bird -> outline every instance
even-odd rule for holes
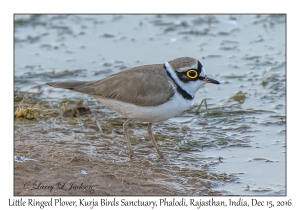
[[[128,132],[128,126],[131,121],[148,122],[147,132],[157,152],[159,158],[163,159],[164,157],[159,148],[152,132],[152,127],[153,123],[162,122],[179,114],[188,108],[191,104],[197,91],[207,83],[216,84],[220,84],[220,82],[207,76],[204,68],[200,61],[191,57],[180,57],[161,64],[155,64],[139,66],[128,69],[111,75],[100,80],[92,81],[71,81],[51,82],[46,84],[55,88],[62,88],[82,93],[88,94],[92,96],[103,105],[118,113],[123,117],[128,119],[123,124],[123,130],[126,141],[130,160],[134,155]]]

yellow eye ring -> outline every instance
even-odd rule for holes
[[[186,74],[189,78],[194,79],[198,77],[198,72],[197,71],[192,69],[193,70],[188,70],[186,73]]]

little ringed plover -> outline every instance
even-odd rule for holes
[[[46,84],[58,88],[63,88],[91,95],[97,100],[105,106],[115,111],[127,119],[123,124],[123,128],[129,152],[129,158],[133,157],[133,152],[128,134],[128,125],[132,119],[142,122],[148,122],[148,133],[160,158],[164,158],[159,149],[152,132],[152,124],[158,122],[166,120],[179,114],[188,108],[191,104],[197,90],[206,83],[220,84],[218,81],[208,77],[200,61],[194,58],[188,57],[181,57],[161,64],[145,65],[132,68],[115,74],[103,79],[95,81],[76,81],[52,82]]]

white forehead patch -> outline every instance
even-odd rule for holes
[[[204,68],[203,65],[201,71],[200,76],[205,77],[206,75],[206,73]]]

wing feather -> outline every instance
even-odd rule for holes
[[[62,86],[60,87],[65,88],[95,96],[102,97],[119,100],[124,102],[131,103],[136,105],[145,106],[156,106],[167,102],[174,94],[174,90],[170,83],[171,82],[165,70],[161,64],[157,64],[155,65],[149,65],[137,67],[124,71],[112,75],[108,77],[98,81],[84,82],[73,82],[72,84],[78,84],[78,86],[74,85],[70,88],[67,86],[71,84],[67,84],[60,83],[57,87]]]

